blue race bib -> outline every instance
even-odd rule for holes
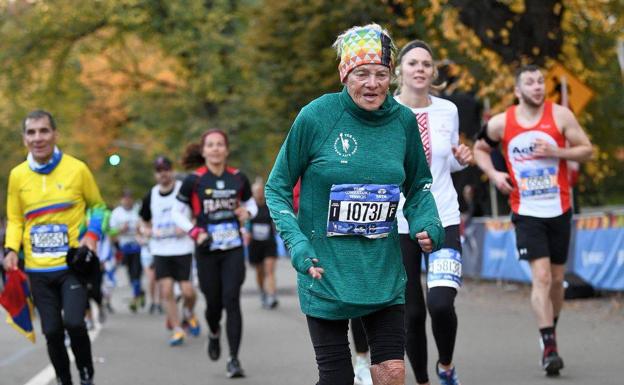
[[[557,172],[557,168],[553,167],[546,168],[542,168],[531,170],[524,170],[520,172],[519,190],[522,197],[535,197],[537,198],[542,195],[555,194],[559,192],[559,188]]]
[[[400,188],[396,185],[347,184],[332,185],[330,192],[330,198],[328,214],[327,236],[358,235],[373,239],[387,237],[392,229],[395,219],[400,197]]]
[[[215,224],[208,224],[207,230],[211,238],[210,249],[211,251],[218,250],[228,250],[242,246],[242,241],[237,223],[235,222],[223,222]]]
[[[33,226],[30,231],[30,240],[32,248],[32,256],[35,258],[39,258],[43,257],[52,258],[64,257],[67,253],[69,249],[68,234],[68,227],[64,224],[45,224]]]
[[[427,282],[428,288],[443,286],[458,289],[461,287],[462,281],[462,272],[461,255],[457,250],[449,248],[443,248],[433,253],[429,254],[429,261],[427,275]]]

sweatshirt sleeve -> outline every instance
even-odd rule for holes
[[[426,159],[419,133],[416,125],[416,121],[412,118],[411,120],[406,119],[406,154],[405,161],[406,179],[404,185],[404,194],[406,199],[403,211],[409,225],[410,237],[415,240],[415,234],[426,230],[433,243],[433,249],[437,250],[441,247],[444,240],[444,229],[441,222],[431,190],[432,178]]]
[[[288,135],[279,152],[265,187],[266,202],[273,220],[280,235],[290,252],[292,265],[300,273],[307,274],[308,269],[313,266],[312,258],[316,258],[316,254],[309,240],[301,230],[294,212],[293,201],[293,189],[299,178],[305,172],[312,142],[312,127],[305,114],[305,108],[295,120]]]
[[[86,202],[87,209],[90,211],[90,217],[87,229],[86,236],[90,236],[97,240],[101,239],[103,235],[104,221],[106,214],[107,207],[101,195],[93,175],[85,164],[83,167],[83,195]]]
[[[11,171],[8,184],[7,205],[7,215],[8,219],[4,246],[18,252],[21,247],[24,225],[24,217],[19,195],[19,188],[15,171]]]

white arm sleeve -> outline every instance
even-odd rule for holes
[[[242,206],[250,213],[250,219],[254,218],[257,214],[258,213],[258,209],[257,204],[254,198],[253,197],[248,200],[244,202],[242,202]]]
[[[172,209],[172,218],[176,226],[188,233],[192,229],[194,225],[189,218],[189,209],[188,205],[176,199]]]

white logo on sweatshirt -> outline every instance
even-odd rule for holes
[[[342,157],[351,157],[357,152],[358,146],[357,140],[350,134],[346,134],[341,132],[335,140],[334,145],[334,149],[337,154]]]

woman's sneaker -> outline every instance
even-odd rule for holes
[[[227,376],[230,378],[236,378],[245,377],[244,372],[240,364],[239,360],[235,357],[231,357],[228,361],[226,366],[227,372]]]
[[[356,356],[356,362],[354,368],[354,385],[371,385],[373,384],[371,375],[370,370],[370,366],[367,359],[359,356]]]
[[[437,372],[441,385],[461,385],[458,379],[455,366],[448,370],[441,369],[438,363],[436,372]]]
[[[221,351],[220,346],[220,332],[215,335],[213,335],[209,330],[208,335],[208,344],[207,351],[209,358],[213,361],[215,361],[219,359]]]

